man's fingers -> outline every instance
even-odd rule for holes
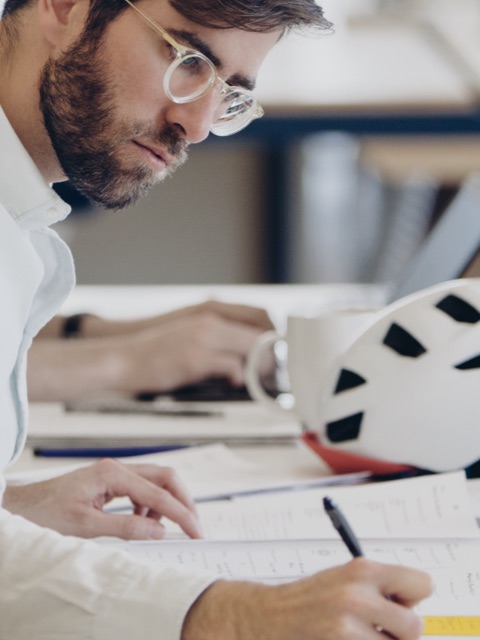
[[[262,330],[266,331],[274,328],[271,320],[266,310],[261,308],[243,304],[237,304],[227,303],[216,300],[210,300],[206,302],[191,308],[197,312],[209,311],[217,314],[228,320],[254,326]]]
[[[423,622],[420,616],[416,614],[414,610],[399,603],[393,600],[386,602],[382,602],[382,606],[375,618],[374,622],[374,626],[377,631],[385,637],[392,637],[401,640],[405,638],[419,638],[423,627]]]
[[[161,523],[154,519],[135,515],[118,515],[101,512],[96,512],[91,517],[91,521],[92,529],[103,532],[100,535],[121,538],[127,540],[158,540],[163,538],[165,533],[165,528]]]
[[[202,533],[192,500],[179,485],[180,481],[175,478],[173,473],[170,469],[166,470],[166,474],[174,491],[178,492],[182,499],[181,501],[166,488],[159,487],[155,483],[123,465],[118,465],[118,469],[124,473],[113,473],[109,481],[108,493],[115,496],[128,496],[134,504],[149,508],[149,512],[161,514],[179,525],[190,537],[197,538],[202,537]],[[158,467],[158,473],[161,474],[166,468]],[[126,516],[135,518],[139,516]]]
[[[228,304],[217,302],[220,313],[225,317],[234,321],[252,325],[264,331],[270,330],[274,328],[273,324],[267,312],[263,309],[246,305],[234,304]]]
[[[392,637],[401,640],[408,638],[420,638],[423,626],[423,620],[414,612],[413,607],[432,593],[432,581],[430,576],[422,571],[407,567],[388,565],[378,565],[380,571],[378,584],[380,590],[380,594],[384,596],[374,621],[375,628],[378,632],[380,637]]]
[[[384,574],[386,579],[382,581],[381,586],[382,593],[396,602],[408,607],[412,607],[431,594],[433,589],[431,577],[423,571],[398,566],[394,572],[387,572]]]
[[[214,314],[228,320],[254,326],[263,331],[270,330],[274,328],[273,324],[266,310],[262,308],[245,304],[229,303],[211,299],[200,303],[176,309],[157,317],[157,322],[162,323],[181,320],[183,318],[200,316],[206,313]]]
[[[258,337],[263,332],[255,328],[246,325],[231,321],[225,321],[218,324],[211,336],[211,347],[229,353],[242,357],[246,356],[248,352]]]
[[[158,486],[167,490],[188,509],[195,514],[197,513],[196,506],[187,487],[178,474],[171,467],[165,467],[154,464],[127,464],[123,465],[129,470]]]

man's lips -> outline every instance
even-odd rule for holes
[[[165,153],[165,151],[152,145],[146,145],[134,140],[133,142],[140,151],[148,163],[154,170],[163,172],[174,160],[172,157]]]

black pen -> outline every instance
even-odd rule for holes
[[[329,497],[324,497],[323,502],[324,508],[332,523],[343,541],[349,550],[353,557],[364,556],[358,540],[345,517],[336,504]]]

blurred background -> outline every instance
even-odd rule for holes
[[[335,34],[291,36],[277,46],[260,73],[257,94],[266,111],[265,117],[231,139],[211,139],[191,150],[189,162],[136,206],[120,212],[102,212],[63,183],[56,188],[73,205],[73,215],[55,227],[73,248],[79,284],[219,284],[293,282],[379,282],[395,280],[444,210],[465,177],[480,168],[480,0],[323,0],[319,0],[335,27]]]

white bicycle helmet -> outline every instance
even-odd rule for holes
[[[306,439],[336,472],[366,469],[379,473],[397,471],[413,467],[438,472],[468,467],[480,459],[480,277],[446,282],[406,297],[379,311],[336,360],[330,370],[320,398],[317,424],[313,425],[314,436]]]

